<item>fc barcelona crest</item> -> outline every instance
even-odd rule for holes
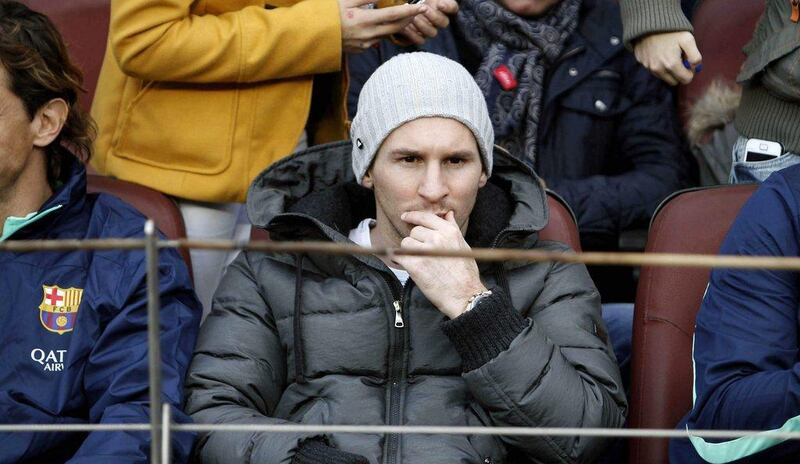
[[[63,289],[57,286],[53,286],[43,285],[43,298],[42,302],[39,306],[40,314],[40,320],[43,326],[49,331],[62,334],[73,330],[82,296],[83,289],[75,288],[69,288]]]

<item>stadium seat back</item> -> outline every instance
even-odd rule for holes
[[[186,238],[186,232],[183,218],[177,205],[174,201],[159,192],[137,184],[109,177],[96,175],[87,175],[87,193],[104,193],[113,195],[133,206],[145,216],[154,220],[157,227],[168,239],[179,239]],[[188,266],[191,276],[191,261],[188,248],[177,249]]]
[[[47,15],[54,23],[61,33],[66,43],[71,57],[84,74],[84,87],[88,93],[81,95],[81,104],[87,111],[91,105],[106,48],[109,24],[110,8],[110,0],[22,0],[26,5],[35,10]]]
[[[740,68],[745,58],[742,48],[751,38],[756,25],[765,8],[765,0],[702,0],[693,16],[694,33],[698,47],[703,57],[703,71],[697,74],[690,84],[679,88],[679,108],[682,121],[686,122],[688,111],[691,107],[705,92],[707,87],[716,79],[729,84],[734,84]]]
[[[548,197],[549,219],[548,223],[539,233],[540,240],[550,240],[564,243],[577,252],[581,251],[579,232],[574,214],[564,200],[548,190]]]
[[[691,351],[695,320],[710,273],[708,268],[642,266],[635,305],[629,426],[635,428],[650,428],[673,429],[691,407],[692,383]],[[737,185],[688,190],[676,193],[663,202],[653,217],[645,252],[661,253],[717,254],[723,240],[740,209],[755,189],[756,185]],[[631,464],[651,464],[668,463],[668,439],[630,439],[629,455]]]

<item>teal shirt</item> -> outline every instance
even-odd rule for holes
[[[11,216],[6,219],[3,227],[2,234],[0,234],[0,242],[4,241],[13,234],[24,227],[35,222],[50,213],[62,207],[62,205],[57,205],[42,212],[32,212],[23,217],[17,217]]]

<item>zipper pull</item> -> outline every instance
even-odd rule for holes
[[[404,328],[404,321],[402,317],[402,308],[399,300],[394,300],[393,304],[395,312],[395,319],[394,326],[397,328]]]
[[[792,12],[791,14],[791,18],[790,18],[792,22],[796,23],[800,22],[800,0],[790,0]]]

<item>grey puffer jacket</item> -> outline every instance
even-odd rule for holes
[[[213,309],[203,325],[187,381],[187,411],[197,423],[428,425],[473,426],[621,427],[627,407],[618,371],[602,322],[598,295],[583,265],[555,263],[528,264],[516,262],[480,265],[483,282],[496,293],[466,314],[448,322],[411,281],[404,288],[377,256],[296,255],[243,252],[230,266],[214,298]],[[256,178],[248,195],[248,212],[254,225],[268,229],[273,240],[323,240],[346,243],[348,233],[361,219],[376,216],[372,192],[356,184],[351,170],[349,141],[314,148],[280,161]],[[528,462],[589,462],[601,452],[606,440],[595,438],[334,434],[327,437],[336,448],[365,456],[372,463],[503,463],[525,458]],[[497,152],[493,177],[479,192],[466,239],[472,245],[566,251],[564,244],[537,241],[537,233],[547,222],[546,195],[523,164]],[[289,463],[308,434],[215,432],[201,436],[196,451],[204,463]]]

